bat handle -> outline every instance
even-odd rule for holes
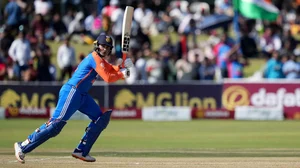
[[[124,52],[123,51],[122,57],[123,61],[122,62],[122,68],[126,68],[125,67],[124,63],[127,56],[128,55]]]

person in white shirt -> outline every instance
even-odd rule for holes
[[[157,83],[163,80],[163,64],[160,56],[158,51],[155,51],[151,54],[152,58],[148,59],[146,63],[146,67],[145,68],[148,74],[148,83],[153,84],[153,83]]]
[[[47,0],[35,0],[34,2],[35,12],[36,14],[40,14],[44,16],[50,13],[50,12],[52,8],[52,2]]]
[[[84,22],[84,16],[83,12],[78,12],[73,20],[72,20],[68,26],[68,33],[71,34],[79,34],[84,32],[85,28],[84,25],[85,27]]]
[[[97,11],[92,11],[91,14],[86,17],[84,21],[85,30],[90,34],[91,34],[92,26],[96,17],[97,17]]]
[[[283,65],[282,70],[284,74],[286,79],[295,79],[299,78],[300,70],[300,65],[296,62],[296,58],[295,55],[293,55],[287,56],[289,55],[284,55],[282,59]]]
[[[282,42],[278,34],[276,33],[275,28],[271,27],[267,27],[264,33],[264,34],[261,38],[259,42],[259,44],[261,48],[263,53],[268,56],[271,57],[273,51],[277,51],[281,49],[282,47]]]
[[[25,33],[26,34],[24,31],[20,31],[18,35],[18,38],[14,40],[9,49],[8,53],[9,55],[12,59],[14,63],[14,67],[16,71],[18,76],[16,77],[20,80],[22,76],[22,72],[27,70],[28,68],[29,62],[31,58],[30,53],[31,50],[30,43],[25,37]]]
[[[147,83],[148,79],[148,77],[146,69],[146,65],[147,61],[145,57],[145,56],[149,56],[148,55],[147,53],[151,54],[151,52],[150,48],[146,48],[142,51],[137,51],[136,55],[137,57],[137,59],[135,63],[135,67],[137,72],[137,80],[138,80],[142,83]]]
[[[112,12],[110,19],[111,17],[112,27],[112,32],[114,36],[121,36],[122,32],[122,24],[123,22],[124,10],[117,5],[116,4],[116,8],[113,13]]]
[[[145,6],[144,2],[139,2],[138,6],[139,7],[134,10],[134,14],[133,17],[135,21],[139,23],[143,31],[147,32],[153,24],[154,22],[154,15],[151,9],[147,8],[145,8]]]
[[[74,67],[76,63],[75,50],[71,45],[70,47],[70,38],[66,38],[64,42],[59,48],[57,54],[57,62],[60,69],[61,70],[61,74],[60,81],[62,81],[64,80],[66,75],[68,74],[69,78],[71,77],[73,71],[73,67]]]

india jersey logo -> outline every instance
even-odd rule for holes
[[[106,42],[109,42],[107,43],[111,42],[111,38],[108,36],[106,36]]]
[[[104,63],[101,62],[100,65],[103,69],[104,67]]]

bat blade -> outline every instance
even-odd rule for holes
[[[126,8],[124,14],[122,28],[122,44],[121,42],[123,56],[122,57],[123,61],[122,66],[124,69],[124,62],[127,56],[128,50],[129,52],[129,47],[131,31],[131,27],[133,15],[134,9],[132,6],[126,6]]]

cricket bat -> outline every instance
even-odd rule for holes
[[[126,6],[126,8],[124,14],[122,28],[122,44],[121,42],[122,50],[122,60],[123,58],[122,64],[122,68],[124,68],[124,62],[127,57],[127,54],[129,50],[130,37],[131,33],[131,27],[133,15],[134,9],[132,6]]]

